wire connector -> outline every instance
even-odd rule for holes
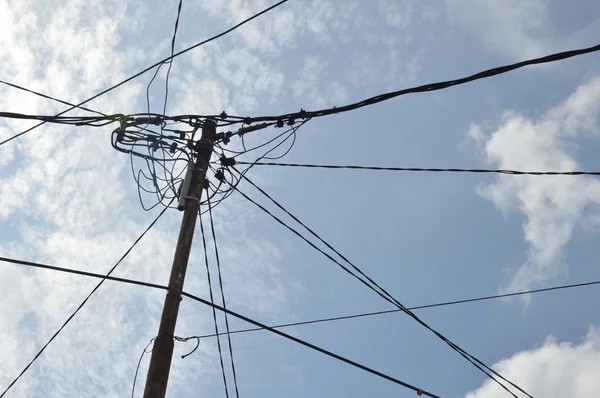
[[[226,167],[233,166],[236,164],[236,159],[232,157],[231,158],[225,157],[227,156],[222,156],[220,159],[221,165]]]

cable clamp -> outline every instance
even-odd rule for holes
[[[235,158],[229,158],[225,156],[222,156],[220,159],[221,165],[226,167],[233,166],[237,163],[236,162]]]

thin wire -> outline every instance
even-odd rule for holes
[[[546,175],[550,176],[555,175],[573,176],[582,175],[592,175],[596,176],[600,175],[600,171],[524,171],[501,169],[472,169],[450,168],[418,168],[367,166],[345,165],[304,164],[290,163],[262,162],[248,162],[236,161],[236,164],[248,165],[265,166],[291,167],[310,168],[337,169],[371,170],[376,171],[403,171],[426,172],[447,172],[470,173],[494,173],[514,175],[532,175],[541,176]]]
[[[207,274],[210,299],[211,304],[215,305],[214,304],[213,292],[210,273],[205,232],[204,231],[201,212],[199,210],[199,221],[201,229],[202,239],[204,251],[204,255]],[[221,344],[219,339],[217,336],[217,343],[220,363],[226,396],[227,398],[229,397],[227,379],[225,370],[224,365]],[[212,309],[214,322],[215,332],[219,336],[217,316],[216,313],[216,309],[213,305]]]
[[[213,41],[235,30],[245,24],[287,2],[289,0],[282,0],[277,3],[250,17],[230,28],[210,38],[195,44],[173,55],[150,66],[115,85],[96,94],[86,100],[59,113],[53,116],[53,119],[68,112],[109,92],[134,79],[151,70],[156,67],[181,55],[196,48]],[[6,139],[0,143],[1,146],[21,136],[46,123],[49,120],[45,120],[40,123],[29,128],[20,133]]]
[[[143,358],[146,353],[150,353],[154,350],[147,351],[148,347],[155,341],[156,337],[152,338],[144,349],[141,355],[140,356],[136,369],[133,381],[132,388],[131,398],[134,398],[134,394],[135,390],[136,382],[140,366]]]
[[[170,59],[165,81],[165,97],[163,111],[163,115],[166,115],[166,111],[168,98],[169,88],[169,77],[172,67],[175,48],[175,43],[178,30],[178,26],[180,18],[182,7],[182,0],[179,0],[177,14],[171,46],[171,59]],[[162,127],[161,129],[161,136],[162,134]]]
[[[85,111],[98,114],[102,116],[108,116],[105,114],[82,106],[78,106],[73,104],[56,98],[39,92],[37,92],[19,85],[2,80],[0,80],[0,83],[4,84],[11,87],[33,94],[41,97],[47,99],[67,105],[72,107],[81,109]]]
[[[326,116],[350,111],[381,102],[400,96],[413,93],[436,91],[482,79],[491,77],[502,74],[527,66],[554,62],[577,56],[594,52],[600,51],[600,45],[596,45],[591,47],[567,51],[527,60],[512,64],[489,69],[469,76],[452,80],[438,82],[400,90],[378,95],[358,102],[343,106],[311,111],[300,110],[300,112],[290,113],[277,116],[265,116],[246,118],[244,119],[246,123],[250,123],[270,121],[285,121],[305,118]]]
[[[346,358],[327,350],[285,333],[240,314],[210,302],[197,296],[182,291],[181,295],[228,314],[234,317],[266,330],[328,356],[370,373],[417,392],[423,395],[433,398],[440,398],[439,396],[428,392],[388,375]],[[96,278],[109,280],[123,283],[168,291],[170,289],[166,286],[123,278],[110,276],[84,271],[20,260],[3,257],[0,257],[0,261],[32,267]]]
[[[519,398],[491,374],[490,372],[504,380],[531,398],[531,396],[520,387],[503,377],[503,376],[463,349],[432,328],[409,310],[383,288],[321,238],[280,205],[267,195],[279,207],[325,244],[346,262],[361,275],[367,280],[362,279],[361,276],[355,274],[349,269],[313,243],[297,231],[288,225],[265,208],[235,187],[233,189],[273,218],[281,225],[285,227],[327,258],[335,263],[348,273],[377,294],[384,299],[401,309],[417,322],[428,329],[479,370],[516,398]],[[241,176],[245,179],[250,182],[245,176]],[[261,193],[266,194],[265,192],[259,189]],[[252,183],[253,186],[258,187]]]
[[[410,307],[406,308],[412,311],[417,310],[447,306],[497,299],[558,290],[582,287],[596,285],[600,285],[600,281],[596,281],[574,284],[557,286],[546,288],[517,292],[487,296],[453,301],[449,301]],[[270,326],[275,329],[330,322],[367,317],[401,312],[405,312],[397,308],[395,309],[341,316],[324,318],[319,319],[274,325]],[[250,328],[231,331],[230,334],[234,334],[252,332],[265,330],[261,328]],[[206,335],[190,336],[185,339],[200,339],[216,337],[215,333]]]
[[[103,279],[98,283],[70,316],[66,320],[62,325],[51,337],[37,353],[19,374],[4,391],[0,396],[0,398],[4,397],[5,395],[15,384],[31,366],[42,354],[45,350],[69,323],[79,311],[80,311],[90,298],[100,287],[104,282],[115,270],[141,240],[151,228],[152,228],[165,212],[167,208],[165,207],[145,230],[134,242],[110,270],[106,274]],[[0,258],[3,261],[9,261],[5,258]]]
[[[222,304],[223,308],[227,309],[222,278],[219,253],[216,239],[216,235],[213,218],[212,207],[210,200],[209,195],[207,195],[207,202],[209,215],[210,219],[210,223],[212,235],[215,251],[216,261],[218,273],[218,279],[220,287]],[[224,315],[230,356],[235,389],[236,397],[239,398],[239,393],[236,370],[233,352],[231,339],[229,322],[227,313],[225,311]]]

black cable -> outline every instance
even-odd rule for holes
[[[136,382],[140,366],[143,358],[145,354],[150,353],[154,350],[152,349],[149,351],[147,351],[149,346],[155,341],[156,337],[152,338],[144,349],[141,355],[140,356],[136,369],[133,381],[132,388],[131,398],[134,398],[134,394],[135,390]]]
[[[491,77],[509,72],[526,66],[554,62],[581,55],[598,51],[600,50],[600,44],[595,46],[581,49],[567,51],[527,60],[512,64],[490,69],[465,77],[452,80],[437,82],[378,95],[358,102],[343,106],[311,111],[300,110],[300,112],[290,113],[277,116],[271,116],[249,117],[244,119],[247,124],[256,122],[275,121],[286,122],[284,121],[324,116],[346,112],[388,100],[400,96],[412,93],[426,92],[440,90],[478,80]]]
[[[105,114],[82,106],[78,106],[73,104],[42,93],[37,92],[19,85],[15,84],[2,80],[0,80],[0,83],[4,84],[11,87],[33,94],[41,97],[47,99],[67,105],[72,107],[81,109],[85,111],[98,114],[102,116],[108,116]]]
[[[178,28],[182,7],[182,0],[179,0],[177,15],[175,23],[174,32],[172,37],[171,48],[171,57],[169,61],[168,60],[169,65],[166,76],[165,83],[165,96],[163,110],[163,115],[166,115],[166,111],[169,91],[169,78],[173,62],[174,53],[175,49],[175,45]],[[162,127],[161,129],[161,137],[162,135]]]
[[[66,320],[62,325],[51,337],[37,353],[33,358],[3,392],[0,396],[2,398],[41,355],[44,351],[83,307],[94,293],[97,291],[104,282],[114,271],[146,234],[156,223],[165,212],[167,208],[164,208],[146,229],[134,242],[116,263],[106,274],[104,279],[98,283],[70,316]],[[0,260],[5,261],[10,261],[7,259],[0,256]]]
[[[589,286],[595,285],[599,285],[600,281],[592,281],[592,282],[564,285],[532,290],[502,294],[445,302],[409,307],[407,309],[412,311],[417,310],[461,304],[482,301],[532,294],[543,292]],[[364,313],[342,316],[323,318],[319,319],[274,325],[270,327],[277,329],[329,322],[367,317],[394,313],[405,312],[398,308],[394,309]],[[265,330],[261,328],[250,328],[231,331],[230,334],[235,334],[252,332]],[[215,333],[214,334],[203,335],[186,337],[186,339],[200,339],[216,337]]]
[[[313,243],[305,237],[241,191],[237,187],[232,188],[249,201],[258,207],[264,212],[268,214],[280,224],[285,227],[327,258],[339,266],[348,273],[377,294],[385,300],[396,306],[406,313],[412,318],[430,331],[456,351],[475,367],[494,381],[516,398],[516,395],[513,393],[490,373],[490,372],[504,380],[531,398],[531,396],[520,387],[505,378],[500,374],[475,357],[464,350],[428,325],[409,310],[383,288],[321,238],[304,224],[302,223],[273,199],[244,176],[241,176],[257,188],[279,207],[298,222],[312,234],[332,250],[361,275],[361,276],[355,274],[349,269]],[[231,167],[235,170],[239,173],[235,167]]]
[[[211,280],[209,264],[207,251],[206,238],[203,226],[202,217],[200,210],[199,213],[199,223],[200,223],[202,239],[204,251],[204,256],[208,280],[210,302],[213,306],[212,309],[214,322],[215,332],[218,336],[219,334],[218,323],[217,319],[216,310],[214,303],[213,292]],[[224,365],[221,345],[220,338],[217,337],[217,344],[224,385],[226,397],[229,398],[227,379],[225,370]]]
[[[380,171],[404,171],[427,172],[447,172],[470,173],[493,173],[513,175],[535,175],[539,176],[546,175],[563,175],[567,176],[588,175],[599,176],[600,172],[596,171],[522,171],[502,169],[471,169],[449,168],[416,168],[368,166],[344,165],[303,164],[291,163],[259,162],[250,162],[236,161],[236,164],[248,165],[265,166],[293,167],[308,168],[339,169],[369,170]]]
[[[198,47],[215,40],[233,31],[256,18],[287,2],[289,0],[282,0],[277,3],[250,17],[230,28],[210,38],[195,44],[173,55],[150,66],[115,85],[96,94],[82,102],[63,111],[53,116],[55,118],[66,113],[111,91],[136,78],[158,66]],[[0,146],[21,136],[46,123],[46,120],[29,128],[0,142]]]
[[[221,271],[219,252],[216,239],[216,235],[213,218],[212,207],[209,196],[207,198],[207,203],[210,220],[210,224],[215,251],[216,261],[218,273],[218,279],[220,287],[222,304],[223,308],[227,309]],[[225,311],[224,315],[230,356],[235,389],[236,394],[236,398],[239,398],[239,393],[236,370],[233,352],[232,345],[229,322],[227,313]]]
[[[417,392],[423,395],[433,398],[440,398],[439,396],[428,392],[413,386],[407,383],[358,363],[300,339],[275,329],[238,313],[222,307],[194,295],[182,291],[181,295],[223,312],[234,317],[266,330],[316,351],[370,373]],[[13,259],[4,257],[0,257],[0,261],[21,265],[90,277],[157,289],[168,291],[169,287],[152,283],[139,281],[123,278],[110,276],[84,271],[48,265],[27,261]]]

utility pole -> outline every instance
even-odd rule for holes
[[[158,334],[154,342],[151,359],[144,391],[144,398],[163,398],[166,392],[174,345],[174,335],[183,286],[197,218],[199,212],[201,195],[204,188],[205,179],[216,136],[216,124],[210,120],[206,120],[202,129],[202,135],[200,140],[195,146],[198,156],[194,165],[190,162],[185,180],[180,193],[180,209],[184,208],[183,216],[171,271],[168,287],[169,289],[166,295]]]

